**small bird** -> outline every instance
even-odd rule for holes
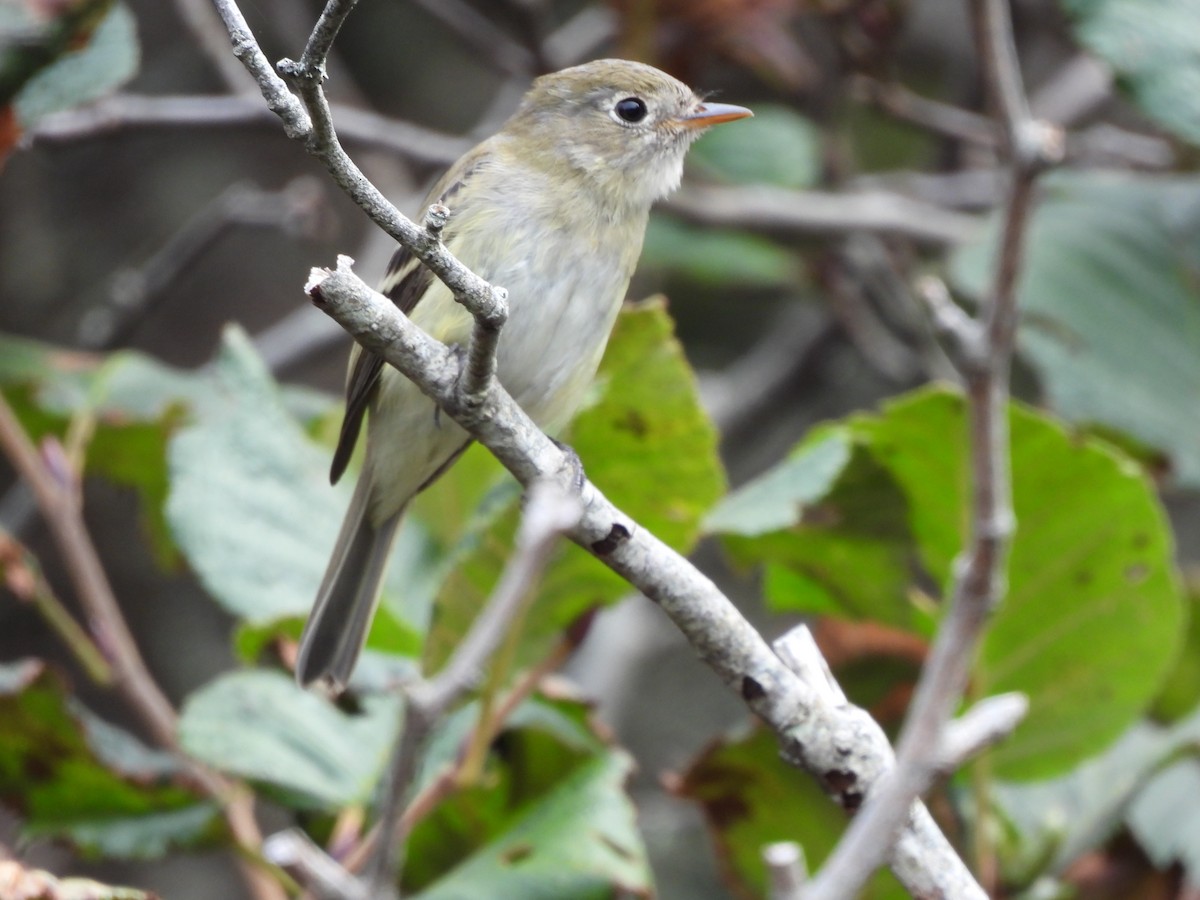
[[[508,290],[510,313],[497,345],[496,373],[500,383],[539,426],[554,433],[576,412],[596,371],[639,256],[651,204],[679,186],[686,149],[707,127],[753,115],[743,107],[707,102],[681,82],[648,65],[622,60],[600,60],[539,77],[501,130],[464,155],[429,192],[424,208],[438,202],[452,211],[442,238],[451,252],[477,275]],[[295,675],[302,686],[316,683],[332,694],[345,688],[367,635],[393,539],[408,501],[446,471],[470,443],[469,435],[398,371],[356,345],[350,358],[344,419],[330,470],[333,483],[344,473],[367,414],[366,459],[299,646]],[[380,288],[418,326],[445,344],[466,346],[474,323],[447,288],[405,248],[395,252]]]

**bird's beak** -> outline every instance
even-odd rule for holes
[[[747,108],[735,105],[716,103],[703,103],[694,110],[686,115],[680,117],[679,122],[683,127],[699,129],[722,123],[753,116],[752,111]]]

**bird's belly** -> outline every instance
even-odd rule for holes
[[[599,266],[591,261],[561,261],[558,270],[533,278],[511,277],[507,282],[499,278],[494,281],[509,290],[510,314],[497,349],[497,376],[502,385],[539,426],[548,431],[558,430],[568,421],[583,400],[599,363],[629,280],[615,266]],[[557,285],[557,289],[538,289],[535,285]]]

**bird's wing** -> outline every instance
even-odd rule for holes
[[[330,470],[330,481],[335,484],[344,472],[353,453],[365,414],[379,382],[384,362],[380,356],[356,346],[346,384],[345,412]],[[399,247],[394,254],[380,286],[380,292],[389,297],[404,314],[410,316],[433,282],[435,277],[406,247]],[[454,167],[431,191],[429,205],[435,202],[450,206],[455,196],[475,170],[484,155],[482,147]],[[449,245],[453,242],[454,220],[453,215],[442,236],[443,241]]]

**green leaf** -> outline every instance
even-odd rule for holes
[[[723,543],[740,564],[768,563],[764,594],[773,610],[827,614],[855,620],[870,619],[925,634],[929,626],[928,616],[912,603],[908,592],[913,579],[912,546],[905,499],[890,476],[850,427],[831,425],[814,430],[782,464],[735,493],[713,512],[709,522],[720,531],[728,531]]]
[[[168,485],[166,459],[166,440],[191,410],[201,410],[211,404],[203,376],[174,369],[135,352],[123,351],[105,357],[66,351],[33,341],[0,336],[0,384],[10,388],[6,393],[24,427],[35,440],[51,434],[64,441],[73,424],[87,423],[84,472],[138,491],[142,516],[159,561],[166,567],[177,558],[163,512]]]
[[[274,383],[241,331],[227,330],[210,388],[224,400],[175,435],[169,447],[170,489],[166,513],[175,539],[206,588],[229,612],[253,622],[307,612],[320,581],[328,552],[332,548],[348,492],[328,487],[326,455],[310,442],[284,408]]]
[[[504,730],[492,743],[481,775],[473,784],[454,791],[417,827],[410,840],[403,880],[408,893],[415,893],[452,871],[475,853],[502,837],[522,815],[584,764],[609,752],[607,742],[596,735],[590,705],[577,700],[543,694],[528,699],[506,720]],[[457,762],[481,715],[481,703],[472,702],[455,711],[441,723],[428,744],[416,790],[424,790],[435,777]]]
[[[61,835],[89,853],[117,859],[139,860],[158,859],[177,848],[198,846],[210,841],[220,824],[220,808],[214,803],[199,803],[177,809],[126,817],[114,816],[92,819],[83,818],[48,829],[37,827],[29,829],[31,834],[44,833]]]
[[[814,872],[831,851],[846,825],[846,816],[824,793],[811,775],[781,761],[776,737],[765,728],[755,728],[745,735],[716,742],[691,763],[675,792],[701,806],[717,844],[724,874],[738,896],[761,897],[769,895],[762,850],[769,843],[795,840],[802,845],[809,870]],[[879,873],[862,896],[866,898],[900,898],[908,896],[888,872]]]
[[[808,120],[787,107],[769,104],[758,104],[754,110],[754,117],[738,123],[737,127],[716,129],[706,134],[689,153],[689,165],[707,176],[737,183],[764,183],[790,188],[811,188],[820,176],[822,164],[819,129]]]
[[[1180,643],[1183,609],[1174,571],[1169,527],[1151,484],[1137,466],[1103,443],[1070,435],[1059,424],[1016,404],[1010,410],[1014,504],[1017,526],[1008,571],[1008,590],[985,635],[971,682],[980,696],[1017,690],[1030,696],[1031,710],[1014,735],[992,752],[992,765],[1000,778],[1037,778],[1059,773],[1106,746],[1131,724],[1155,695]],[[947,392],[925,389],[888,405],[881,417],[858,424],[907,496],[913,530],[925,567],[943,582],[948,580],[953,559],[965,537],[967,517],[964,408],[960,397]]]
[[[673,324],[661,300],[626,309],[618,320],[597,379],[598,399],[575,418],[569,438],[589,477],[614,502],[648,530],[685,553],[698,539],[700,519],[724,490],[724,476],[717,451],[718,435],[701,406],[694,377],[673,331]],[[439,599],[436,622],[429,636],[426,661],[434,669],[458,642],[496,582],[511,549],[519,512],[512,504],[516,494],[500,491],[490,497],[488,510],[469,529]],[[615,601],[629,589],[625,582],[579,548],[563,541],[542,580],[535,609],[525,622],[518,665],[540,658],[564,630],[589,610]]]
[[[470,897],[518,897],[534,900],[566,898],[609,898],[619,894],[650,895],[651,875],[636,826],[634,809],[623,788],[632,771],[632,761],[626,754],[614,751],[594,757],[577,768],[540,799],[527,805],[502,833],[431,886],[415,895],[423,900],[459,900]]]
[[[1159,720],[1171,722],[1186,716],[1200,705],[1200,585],[1190,584],[1186,593],[1187,623],[1183,633],[1183,646],[1176,657],[1174,665],[1165,679],[1160,693],[1154,702],[1153,715]]]
[[[980,695],[1019,690],[1029,696],[1032,710],[1013,736],[991,754],[993,770],[1006,779],[1048,777],[1103,749],[1132,723],[1156,695],[1179,647],[1183,611],[1173,565],[1169,527],[1151,484],[1137,466],[1106,443],[1070,435],[1056,422],[1016,405],[1010,411],[1014,505],[1018,525],[1009,562],[1008,591],[989,625],[973,672],[972,687]],[[962,398],[944,390],[926,389],[887,404],[878,416],[857,416],[844,426],[825,426],[805,441],[780,475],[765,476],[780,494],[772,499],[759,482],[713,515],[746,532],[795,520],[793,526],[751,536],[731,534],[724,541],[738,561],[768,563],[764,592],[774,607],[873,620],[925,634],[930,626],[930,585],[949,586],[954,560],[964,545],[968,526],[966,428]],[[849,462],[837,473],[820,451],[836,435],[853,447]],[[806,460],[813,467],[803,493],[788,496],[789,470]]]
[[[62,837],[88,854],[127,858],[153,858],[179,846],[192,846],[211,839],[221,831],[219,809],[181,785],[185,780],[176,760],[142,745],[135,737],[94,716],[66,696],[62,685],[37,663],[29,660],[0,667],[0,801],[22,814],[28,834]]]
[[[366,696],[361,714],[348,715],[321,697],[298,687],[293,680],[276,671],[248,670],[224,675],[192,694],[184,705],[180,722],[180,740],[187,752],[215,768],[277,788],[295,806],[332,810],[367,801],[385,763],[398,723],[398,697]]]
[[[1064,173],[1047,182],[1046,197],[1033,218],[1026,240],[1027,255],[1019,285],[1022,321],[1020,349],[1037,371],[1050,406],[1066,419],[1123,430],[1168,454],[1177,482],[1186,487],[1200,486],[1200,416],[1185,413],[1200,408],[1200,292],[1200,180],[1193,177],[1162,178]],[[997,231],[994,226],[987,237],[957,252],[951,272],[962,289],[978,295],[990,276]]]
[[[993,785],[993,798],[1007,825],[1008,836],[998,847],[1006,883],[1018,886],[1030,883],[1046,871],[1061,872],[1082,855],[1105,844],[1122,823],[1130,803],[1171,757],[1187,750],[1200,736],[1200,715],[1194,715],[1169,729],[1142,722],[1136,723],[1102,753],[1064,775],[1048,780],[1017,783],[1000,781]]]
[[[598,374],[602,398],[578,415],[571,427],[570,440],[583,461],[589,477],[613,502],[671,547],[685,553],[691,549],[698,538],[701,518],[725,491],[726,483],[718,452],[718,435],[701,402],[695,376],[674,333],[674,324],[661,297],[627,308],[619,318]]]
[[[705,520],[705,528],[711,532],[752,537],[800,524],[806,508],[825,498],[850,461],[852,449],[849,432],[841,429],[823,429],[809,436],[784,462],[723,498]]]
[[[284,397],[242,331],[229,328],[206,388],[210,398],[193,423],[175,434],[167,451],[171,483],[165,512],[175,540],[207,590],[233,615],[259,628],[308,613],[334,543],[351,490],[350,478],[332,488],[328,483],[328,452],[313,443],[288,409]],[[419,591],[416,600],[404,593],[405,578],[421,582],[429,577],[429,543],[421,526],[407,523],[398,539],[387,581],[384,599],[368,644],[395,653],[409,653],[420,641],[419,634],[426,616]]]
[[[65,52],[27,81],[16,98],[15,107],[22,128],[28,129],[47,114],[81,105],[105,95],[132,77],[138,69],[140,56],[134,15],[124,3],[114,3],[81,48]]]
[[[698,284],[720,288],[728,286],[769,288],[784,287],[792,288],[805,281],[803,267],[794,253],[765,237],[734,230],[691,226],[667,215],[655,214],[651,218],[646,232],[640,272],[668,271],[680,273]]]
[[[1200,143],[1200,50],[1194,38],[1200,31],[1200,7],[1188,0],[1063,0],[1063,4],[1075,20],[1075,34],[1080,43],[1112,65],[1121,84],[1126,87],[1143,111],[1176,134],[1194,143]]]

